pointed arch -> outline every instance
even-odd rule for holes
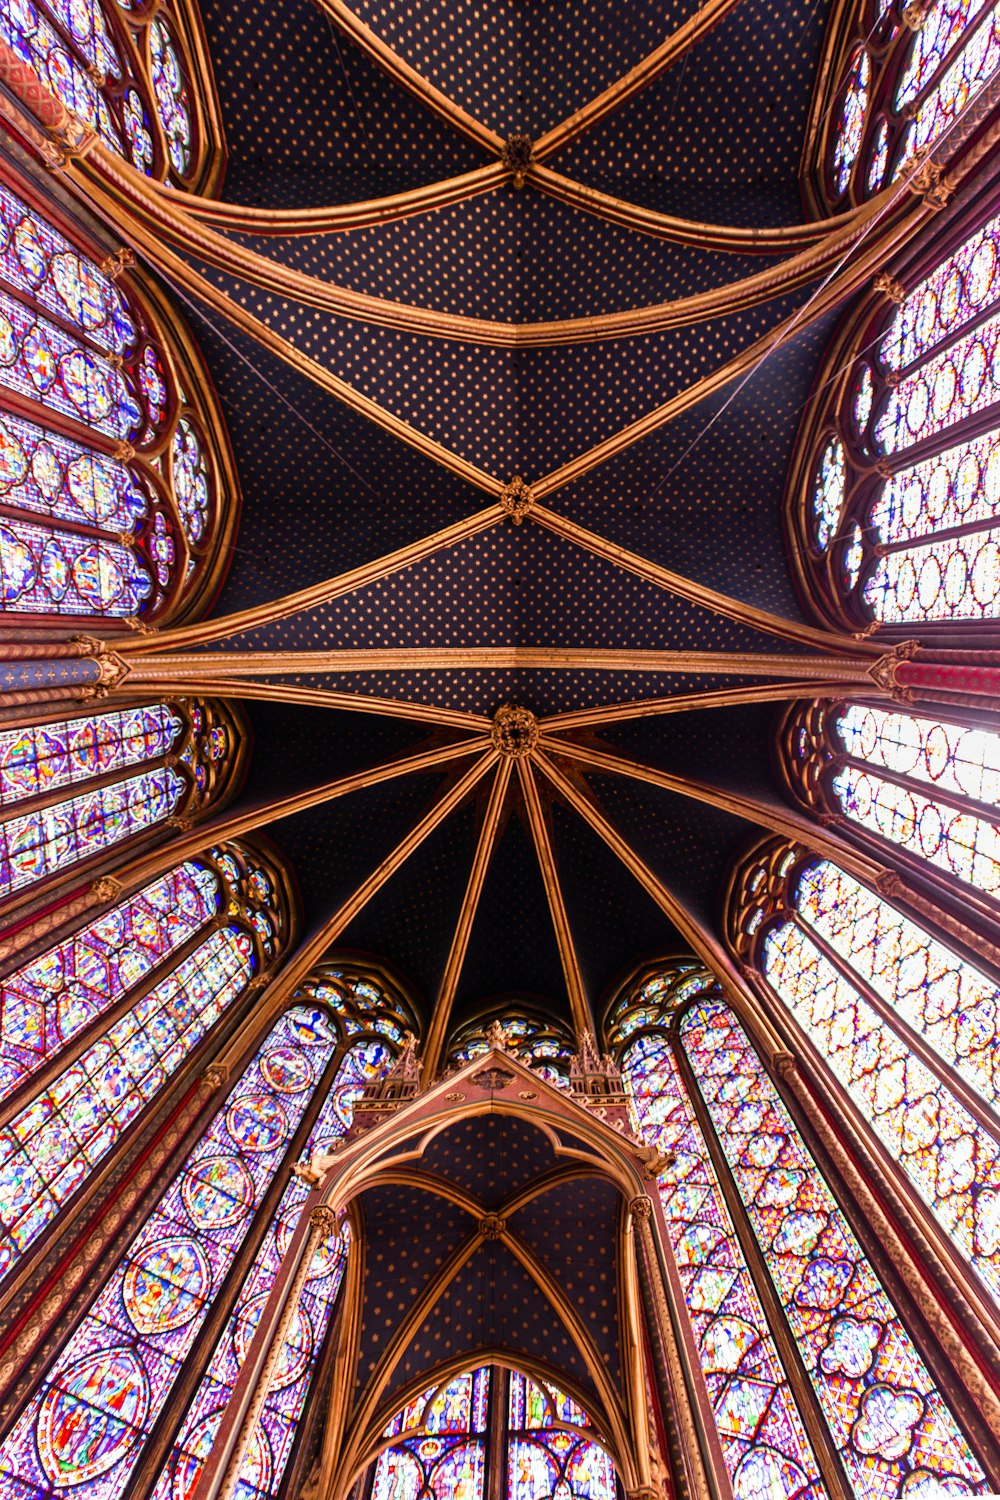
[[[178,1166],[160,1198],[0,1449],[0,1472],[30,1495],[51,1495],[70,1482],[76,1495],[124,1496],[136,1484],[167,1496],[196,1482],[284,1250],[309,1189],[299,1177],[283,1185],[283,1173],[303,1152],[324,1151],[349,1126],[354,1101],[395,1055],[392,1036],[410,1017],[361,978],[320,970],[302,985],[263,1036],[251,1028],[244,1047],[245,1064],[197,1143]],[[254,1497],[278,1494],[330,1322],[347,1255],[349,1232],[338,1221],[319,1244],[261,1414],[255,1446],[247,1456],[245,1482]],[[200,1376],[177,1407],[182,1362],[203,1349]],[[172,1435],[164,1432],[164,1414],[169,1407]]]
[[[71,715],[55,712],[0,731],[0,926],[15,925],[23,905],[83,880],[154,839],[178,823],[194,823],[225,805],[238,785],[244,769],[248,733],[240,711],[214,699],[173,699]]]
[[[901,886],[890,900],[828,861],[815,859],[798,845],[772,839],[754,848],[739,866],[732,885],[727,921],[730,945],[756,971],[874,1137],[886,1166],[921,1203],[981,1300],[1000,1302],[1000,1267],[995,1208],[1000,1199],[1000,1088],[993,1078],[1000,1047],[993,1023],[999,987],[992,974],[907,914]]]
[[[709,971],[683,957],[624,993],[607,1018],[646,1141],[670,1156],[658,1187],[670,1245],[735,1496],[772,1491],[799,1496],[845,1492],[860,1497],[899,1495],[911,1488],[956,1481],[963,1493],[981,1493],[990,1487],[981,1460],[922,1357],[752,1043]]]
[[[200,15],[194,0],[168,0],[156,5],[137,0],[17,0],[0,11],[0,40],[25,64],[74,121],[97,136],[104,145],[143,174],[193,192],[208,193],[219,183],[225,159],[221,121]]]
[[[193,340],[162,294],[138,269],[126,269],[130,255],[107,257],[28,181],[0,167],[0,629],[81,626],[121,632],[131,619],[153,624],[185,619],[204,609],[217,587],[239,513],[239,491],[228,436],[210,378]]]
[[[246,995],[254,979],[268,971],[281,956],[290,934],[286,873],[252,843],[228,843],[189,860],[132,895],[0,982],[2,1029],[0,1123],[0,1278],[15,1272],[27,1256],[39,1251],[178,1074]]]
[[[575,1042],[569,1027],[518,997],[490,1001],[478,1017],[471,1018],[455,1029],[448,1045],[447,1057],[449,1066],[461,1066],[479,1056],[485,1056],[491,1047],[490,1030],[493,1025],[501,1025],[504,1035],[504,1046],[528,1066],[536,1070],[551,1083],[560,1088],[569,1088],[570,1064],[575,1051]]]
[[[915,165],[926,151],[947,137],[948,129],[967,105],[983,97],[1000,68],[1000,19],[987,0],[941,0],[936,5],[920,0],[851,0],[834,11],[813,102],[804,155],[803,182],[814,213],[840,211],[866,202]]]
[[[937,885],[942,896],[960,901],[966,914],[976,909],[990,922],[1000,921],[1000,835],[997,828],[997,805],[1000,798],[1000,734],[957,708],[946,715],[929,709],[912,709],[865,701],[832,701],[796,705],[786,713],[777,736],[781,768],[791,793],[821,821],[839,823],[878,856],[907,873]]]
[[[869,632],[879,627],[897,636],[919,627],[922,637],[980,644],[984,629],[995,634],[1000,613],[1000,272],[1000,215],[984,218],[981,206],[977,218],[950,229],[946,240],[927,241],[899,282],[883,275],[880,292],[867,297],[832,345],[799,437],[785,506],[794,567],[809,605],[836,629]]]

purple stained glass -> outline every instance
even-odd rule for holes
[[[36,794],[49,792],[160,757],[175,749],[184,734],[184,723],[167,703],[86,716],[0,732],[0,808],[7,809]]]
[[[1000,246],[1000,216],[995,216],[965,240],[960,247],[906,294],[879,345],[879,359],[887,369],[899,371],[914,363],[943,341],[952,338],[973,318],[982,315],[1000,295],[1000,280],[997,275]]]
[[[153,583],[145,565],[131,547],[119,543],[47,529],[29,521],[0,521],[0,604],[5,611],[93,616],[125,617],[139,613],[153,592]]]
[[[89,64],[109,77],[120,79],[123,75],[123,67],[114,44],[99,0],[47,0],[49,11],[62,23]]]
[[[69,867],[162,822],[175,811],[187,792],[187,783],[173,768],[162,766],[105,786],[81,792],[53,805],[7,818],[0,826],[0,899],[17,891],[50,874]]]
[[[848,80],[845,89],[832,150],[832,171],[835,190],[838,196],[846,191],[850,182],[852,171],[860,149],[869,97],[871,70],[867,52],[862,48],[851,64]]]
[[[638,1113],[643,1139],[675,1160],[659,1180],[659,1194],[717,1428],[736,1500],[775,1495],[815,1500],[827,1493],[800,1413],[732,1223],[712,1161],[667,1039],[648,1034],[631,1045],[623,1057],[623,1074]]]
[[[507,1462],[507,1500],[544,1500],[557,1494],[561,1500],[616,1500],[614,1465],[605,1450],[579,1431],[565,1430],[569,1427],[583,1430],[592,1426],[586,1412],[562,1392],[553,1387],[544,1387],[515,1371],[509,1376]]]
[[[491,1370],[483,1368],[457,1376],[439,1391],[433,1388],[411,1402],[387,1425],[386,1435],[399,1434],[401,1440],[381,1453],[375,1466],[370,1500],[426,1500],[483,1500],[486,1465],[487,1406],[491,1381]]]
[[[192,422],[186,418],[181,418],[174,434],[172,445],[172,471],[174,490],[185,533],[192,544],[196,544],[203,538],[209,522],[211,502],[210,474],[204,446]]]
[[[894,454],[943,431],[957,422],[993,404],[1000,395],[1000,314],[962,336],[947,348],[903,376],[889,393],[884,411],[875,421],[875,435],[883,452]]]
[[[0,1131],[0,1274],[6,1273],[24,1254],[199,1043],[218,1018],[243,991],[253,974],[253,948],[248,935],[234,926],[210,933],[194,952],[147,994],[139,999]]]
[[[0,1097],[5,1098],[82,1031],[141,983],[153,968],[170,957],[215,915],[221,900],[217,876],[196,861],[189,861],[152,883],[59,944],[0,981]]]
[[[0,277],[15,291],[31,295],[48,312],[70,322],[99,347],[124,356],[137,342],[137,331],[123,295],[105,272],[90,258],[79,253],[66,238],[34,212],[4,184],[0,182]]]
[[[939,1391],[742,1028],[724,1003],[698,1003],[680,1022],[679,1035],[822,1410],[858,1500],[890,1500],[936,1484],[956,1494],[985,1494],[991,1488],[975,1455]]]
[[[188,94],[176,46],[161,15],[157,15],[148,29],[153,90],[158,115],[164,134],[172,167],[182,177],[190,171],[192,150],[192,132]]]
[[[235,1307],[209,1361],[154,1490],[152,1500],[186,1500],[193,1492],[220,1425],[225,1408],[309,1191],[299,1179],[292,1179],[284,1192],[242,1288]],[[296,1318],[261,1414],[254,1441],[244,1466],[234,1500],[271,1500],[282,1481],[337,1296],[348,1249],[346,1230],[330,1236],[315,1253],[312,1269],[302,1294]],[[304,1155],[309,1158],[349,1128],[354,1103],[366,1083],[381,1073],[392,1059],[388,1048],[379,1041],[359,1045],[345,1056],[310,1134]]]
[[[988,6],[990,0],[940,0],[930,8],[923,23],[915,32],[905,66],[901,71],[896,87],[894,103],[897,110],[901,110],[924,90],[941,67],[946,57],[970,24],[977,19]]]
[[[912,127],[907,134],[904,148],[893,176],[899,176],[906,164],[925,148],[940,138],[959,117],[966,106],[995,75],[1000,64],[1000,17],[992,6],[984,19],[966,39],[961,51],[936,82],[917,103]]]
[[[51,24],[33,0],[7,0],[0,8],[0,36],[38,75],[72,114],[101,136],[105,144],[120,157],[125,155],[122,139],[101,89],[77,59],[72,56]]]
[[[135,474],[123,463],[93,451],[54,432],[47,431],[10,412],[0,414],[0,500],[5,504],[49,520],[64,519],[112,532],[137,532],[151,513],[149,496]]]
[[[41,315],[35,314],[0,288],[0,383],[10,389],[111,438],[123,441],[136,437],[142,424],[142,411],[123,374],[105,355],[92,349]]]
[[[51,1500],[71,1486],[75,1500],[122,1500],[146,1436],[175,1387],[185,1358],[194,1346],[211,1303],[240,1250],[263,1195],[287,1156],[288,1146],[336,1044],[326,1016],[311,1007],[296,1006],[279,1019],[118,1265],[0,1450],[0,1468],[7,1500]]]

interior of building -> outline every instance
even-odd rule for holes
[[[1000,1493],[1000,7],[983,0],[635,0],[0,0],[0,1500],[938,1500]]]

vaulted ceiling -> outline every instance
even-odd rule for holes
[[[508,175],[464,201],[364,228],[282,236],[221,227],[230,244],[339,288],[417,311],[365,318],[320,309],[187,253],[184,261],[292,347],[378,406],[363,414],[172,280],[211,368],[230,428],[243,494],[242,522],[216,614],[240,610],[344,572],[475,514],[516,474],[533,486],[734,359],[808,303],[818,279],[728,313],[663,328],[578,341],[579,328],[557,328],[549,344],[511,330],[668,304],[743,279],[777,263],[746,248],[711,249],[623,226],[578,205],[591,189],[661,216],[768,231],[803,221],[799,164],[827,17],[826,0],[716,0],[717,20],[652,81],[545,159],[551,176],[584,186],[568,203],[529,179],[518,189]],[[380,199],[489,167],[498,152],[455,127],[372,59],[380,44],[460,109],[484,137],[539,139],[636,66],[696,14],[691,0],[498,1],[485,6],[354,0],[353,14],[338,0],[201,0],[230,158],[221,197],[241,207],[298,210]],[[680,598],[530,515],[518,526],[506,517],[410,566],[320,606],[221,643],[219,650],[479,650],[479,657],[388,663],[314,677],[287,669],[282,680],[483,714],[513,701],[541,716],[720,686],[721,678],[660,673],[645,663],[510,666],[509,647],[785,652],[803,649]],[[835,313],[809,314],[763,362],[592,466],[548,484],[544,502],[557,517],[747,604],[801,621],[781,538],[780,501],[793,441]],[[496,994],[530,993],[568,1017],[570,996],[520,776],[511,776],[454,994],[454,1021]],[[673,923],[601,837],[540,774],[534,783],[590,1005],[630,970],[685,944]],[[440,992],[492,785],[492,773],[411,856],[340,934],[340,945],[381,955],[408,981],[428,1014]],[[725,872],[756,831],[747,821],[659,787],[589,770],[588,788],[602,816],[699,922],[718,932]],[[272,825],[298,876],[308,928],[317,928],[390,852],[448,784],[445,770],[391,781]],[[281,703],[250,703],[254,745],[244,799],[250,803],[346,774],[459,732],[403,718]],[[592,724],[566,735],[674,773],[778,801],[769,761],[773,703]],[[439,313],[476,321],[461,335],[435,332]],[[391,417],[438,445],[454,463],[392,429]],[[500,665],[483,657],[486,648],[509,648]]]

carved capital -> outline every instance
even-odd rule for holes
[[[640,1486],[636,1488],[626,1491],[627,1500],[663,1500],[663,1491],[654,1486]]]
[[[652,1199],[647,1195],[638,1195],[630,1200],[629,1208],[634,1218],[638,1220],[649,1220],[652,1213]]]
[[[121,882],[112,876],[108,875],[100,878],[93,882],[90,888],[90,894],[95,902],[102,903],[117,900],[122,894],[124,887]]]
[[[143,635],[151,635],[156,633],[156,627],[135,616],[126,616],[123,621],[129,629],[136,633]]]
[[[334,1233],[338,1227],[337,1216],[334,1210],[328,1204],[320,1204],[310,1212],[310,1225],[328,1235]]]
[[[797,1071],[797,1060],[794,1055],[788,1052],[783,1051],[774,1054],[772,1061],[775,1071],[779,1077],[786,1078]]]
[[[205,1085],[213,1091],[224,1086],[229,1080],[229,1068],[226,1063],[216,1062],[207,1066],[203,1073],[202,1078]]]
[[[120,462],[128,462],[134,458],[136,450],[132,444],[126,441],[119,441],[113,451],[113,457]]]
[[[518,475],[514,475],[504,486],[499,497],[499,503],[514,525],[519,525],[534,504],[534,496],[530,486]]]
[[[874,276],[873,287],[876,292],[886,297],[895,304],[899,305],[905,300],[906,292],[902,284],[888,273],[883,271]]]
[[[512,704],[505,704],[496,710],[491,728],[491,742],[502,755],[519,760],[529,755],[538,743],[539,731],[537,720],[531,710]]]
[[[101,264],[101,270],[113,280],[117,279],[123,271],[135,265],[135,256],[130,247],[123,247],[104,260]],[[127,443],[119,446],[132,448]],[[134,453],[134,448],[127,456],[131,457]]]
[[[169,828],[184,832],[190,831],[193,826],[193,822],[191,818],[183,816],[171,816],[165,820],[165,826]]]
[[[478,1229],[481,1236],[484,1240],[495,1241],[501,1238],[506,1229],[506,1220],[496,1215],[488,1215],[478,1221]]]
[[[907,180],[907,188],[916,195],[923,198],[925,204],[934,211],[944,208],[950,200],[955,188],[954,181],[941,167],[928,158],[917,169]]]
[[[874,466],[876,473],[882,478],[887,480],[891,478],[894,471],[893,466],[890,460],[884,456],[880,456],[877,460]]]
[[[533,156],[533,143],[529,137],[523,134],[514,134],[508,138],[503,147],[501,157],[503,164],[512,173],[513,185],[517,190],[523,187]]]
[[[919,642],[913,640],[900,643],[875,661],[867,670],[867,674],[876,685],[889,693],[899,701],[912,701],[912,694],[906,686],[898,681],[898,667],[901,662],[913,658],[920,649]]]
[[[875,879],[873,883],[878,893],[888,899],[898,898],[905,895],[905,886],[899,874],[893,871],[883,869]]]
[[[901,20],[908,29],[915,32],[921,30],[926,23],[934,7],[934,0],[909,0],[901,12]]]

